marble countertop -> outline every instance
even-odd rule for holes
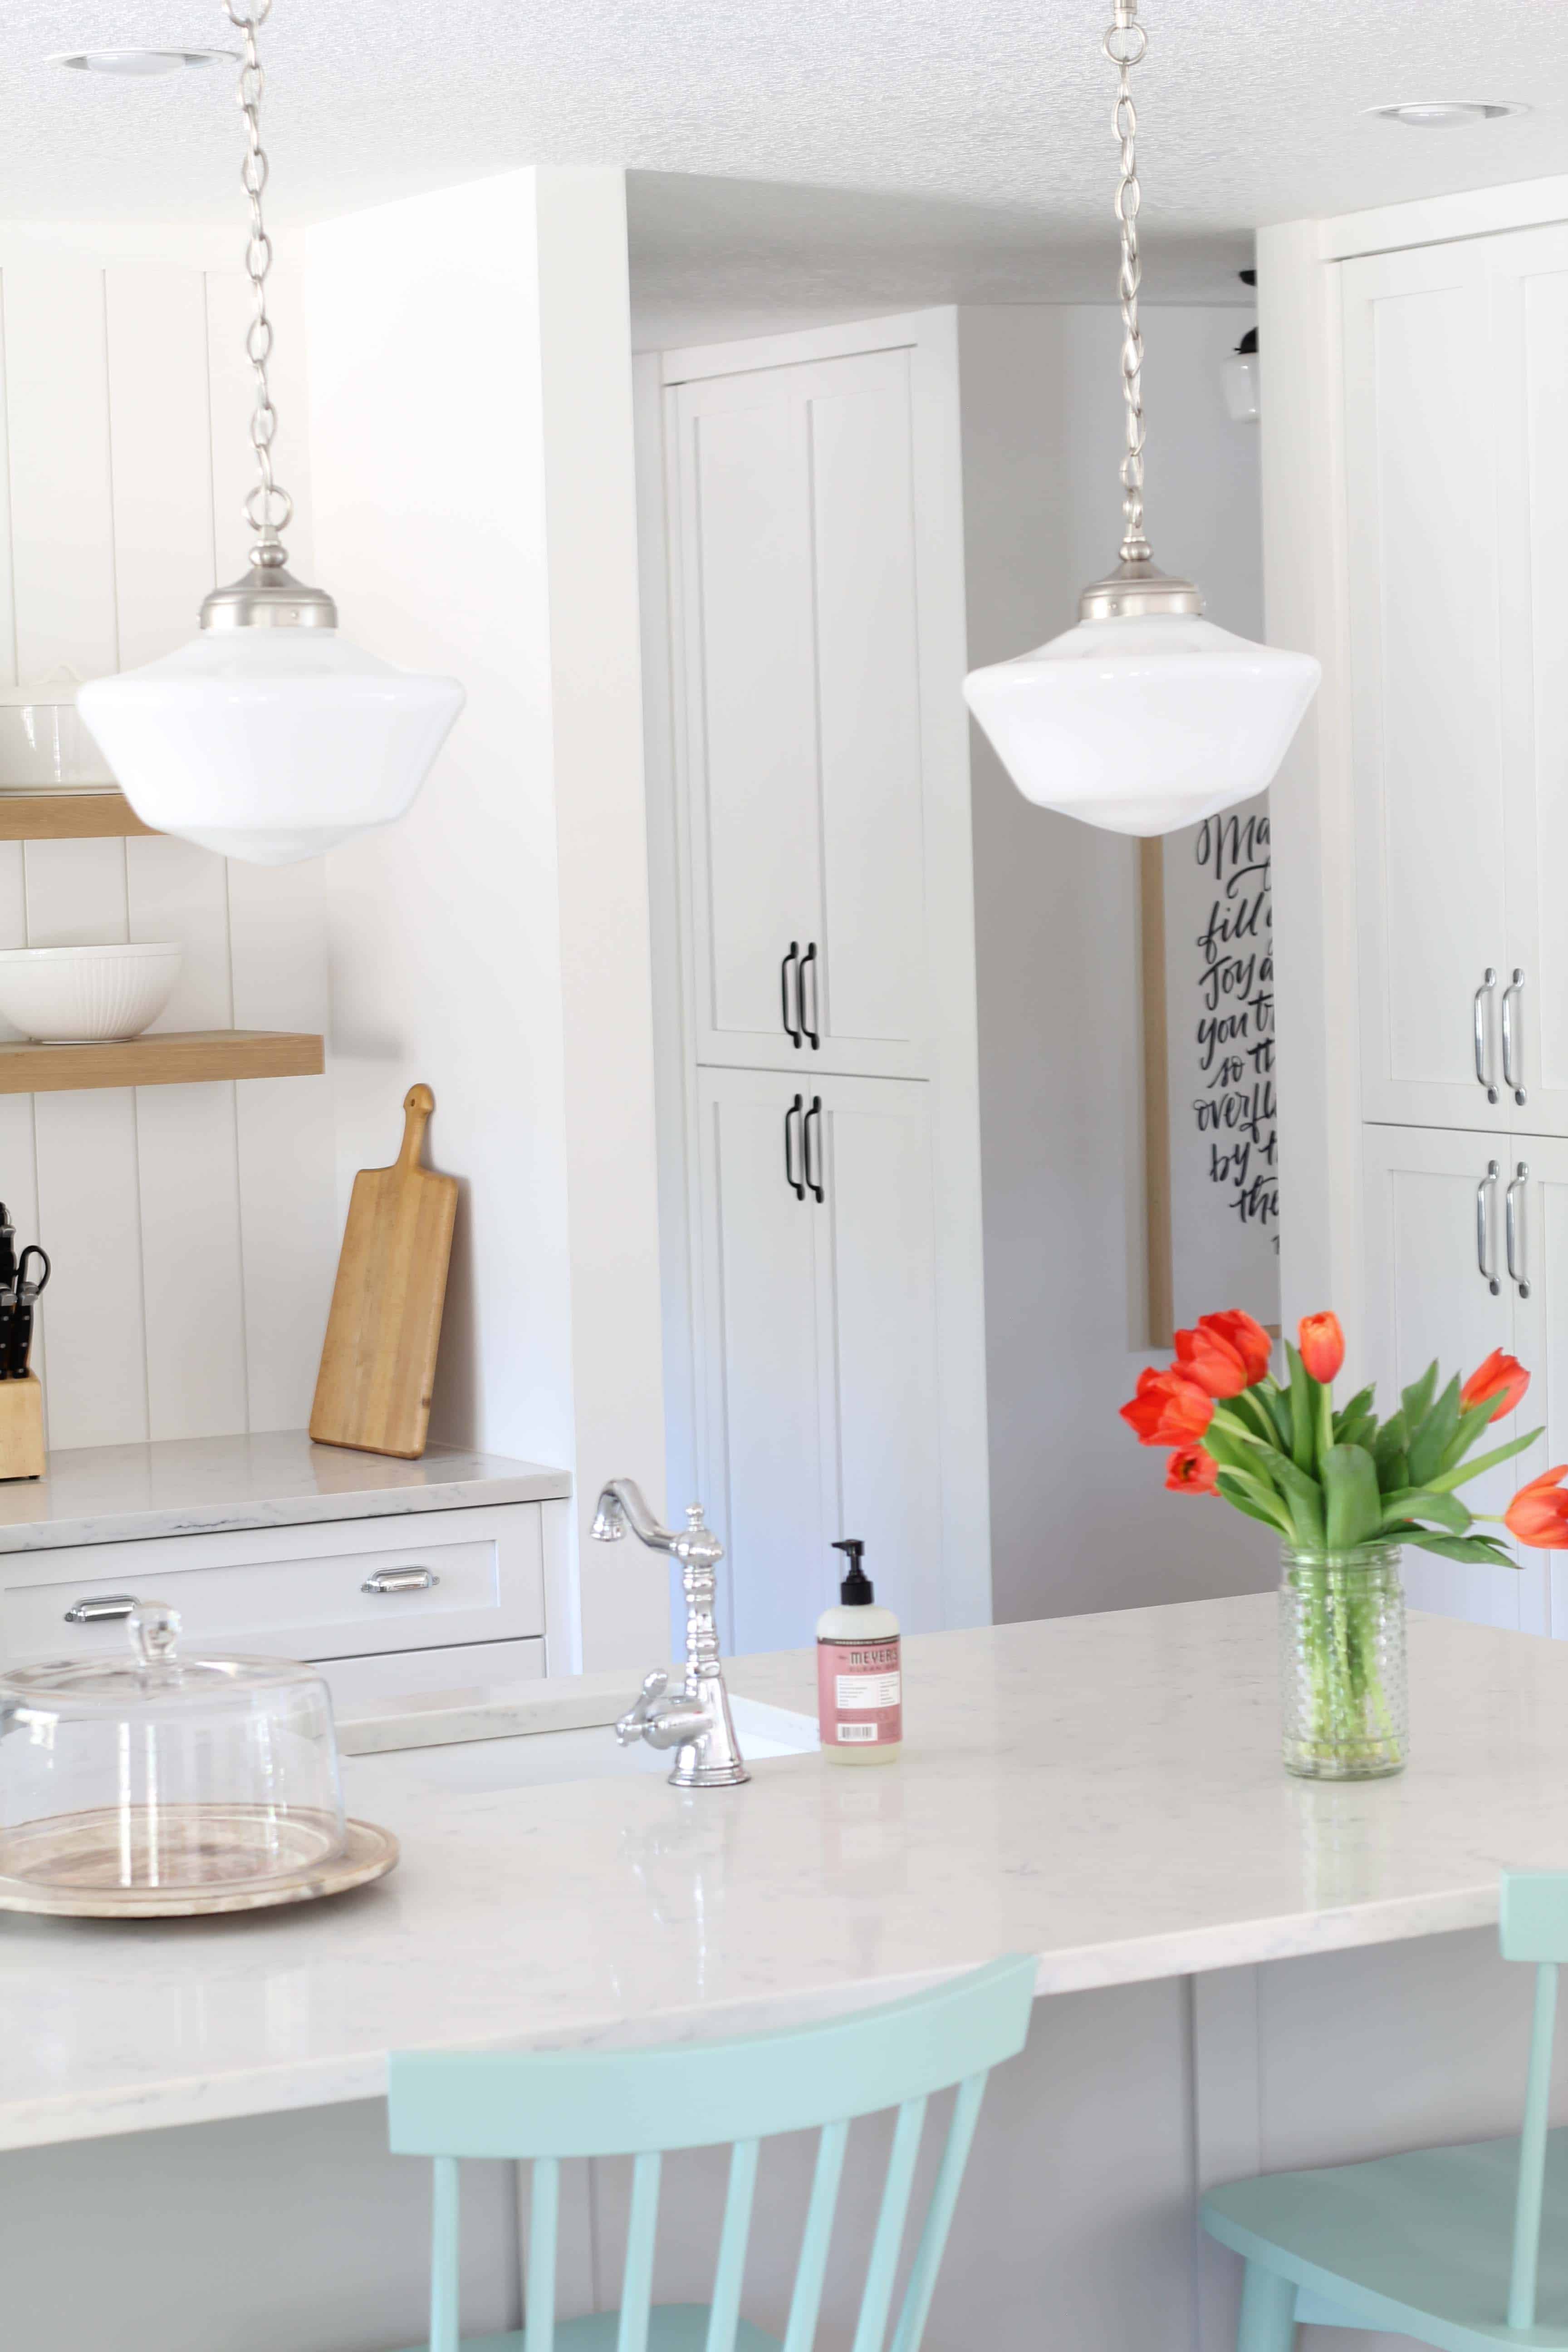
[[[534,1465],[438,1446],[410,1462],[312,1444],[303,1430],[57,1451],[48,1454],[47,1475],[39,1480],[0,1482],[0,1554],[134,1539],[267,1528],[565,1497],[572,1492],[569,1474]]]
[[[906,1749],[891,1768],[846,1772],[808,1755],[759,1763],[748,1787],[681,1795],[648,1775],[468,1794],[423,1791],[396,1809],[403,1864],[381,1885],[310,1908],[201,1921],[118,1926],[0,1917],[0,2146],[11,2147],[374,2095],[392,2048],[694,2037],[819,2014],[896,1995],[1010,1950],[1035,1953],[1042,1992],[1150,1979],[1473,1927],[1495,1920],[1501,1865],[1568,1866],[1568,1645],[1427,1617],[1412,1622],[1412,1764],[1402,1779],[1349,1788],[1289,1780],[1278,1764],[1275,1601],[1266,1595],[918,1638],[906,1644]],[[797,1710],[813,1703],[809,1654],[739,1662],[736,1689]]]

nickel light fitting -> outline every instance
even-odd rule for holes
[[[1310,656],[1277,651],[1234,635],[1202,619],[1203,599],[1195,583],[1163,574],[1153,564],[1143,520],[1143,415],[1141,395],[1139,188],[1130,74],[1147,47],[1135,0],[1119,0],[1103,47],[1120,75],[1113,121],[1121,152],[1115,208],[1121,230],[1121,373],[1127,435],[1121,466],[1124,530],[1116,569],[1081,593],[1079,625],[1031,652],[971,673],[963,689],[972,710],[1020,791],[1031,801],[1111,831],[1148,836],[1188,825],[1265,789],[1276,772],[1319,682],[1321,666]]]
[[[267,373],[274,339],[265,292],[273,251],[261,215],[268,169],[257,119],[265,83],[255,38],[272,0],[251,0],[249,14],[224,0],[245,45],[237,94],[247,137],[241,176],[251,211],[246,261],[255,305],[245,345],[255,375],[256,403],[250,430],[258,474],[243,509],[256,535],[246,576],[208,594],[201,608],[201,635],[175,652],[139,669],[94,680],[79,689],[78,709],[136,813],[146,824],[252,863],[283,864],[315,856],[359,832],[398,819],[411,803],[466,699],[457,680],[398,670],[340,636],[332,597],[291,577],[281,536],[293,515],[292,499],[274,480],[271,452],[278,422]]]

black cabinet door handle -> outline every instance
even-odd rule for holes
[[[781,966],[781,1005],[783,1027],[798,1051],[803,1042],[798,1019],[792,1019],[791,1002],[791,969],[795,966],[795,1003],[798,1010],[801,1003],[798,942],[793,940]]]
[[[801,960],[797,985],[797,1001],[800,1026],[814,1050],[820,1048],[820,1020],[818,1002],[819,966],[816,943],[811,941]],[[808,1024],[805,1015],[805,984],[808,968],[811,973],[812,1020]]]
[[[796,1156],[792,1130],[793,1123],[801,1119],[804,1108],[803,1097],[797,1094],[784,1114],[784,1148],[786,1181],[795,1193],[797,1200],[804,1201],[805,1194],[805,1183],[795,1174]],[[800,1150],[800,1158],[804,1160],[804,1140]]]
[[[806,1183],[819,1204],[825,1201],[823,1176],[821,1129],[822,1103],[820,1097],[814,1097],[803,1122],[804,1163]],[[814,1163],[812,1147],[814,1121],[816,1125],[816,1149],[815,1157],[816,1177],[812,1172]]]

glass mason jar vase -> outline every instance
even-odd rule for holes
[[[1341,1780],[1386,1777],[1403,1770],[1407,1758],[1405,1609],[1397,1545],[1374,1545],[1344,1552],[1305,1551],[1283,1546],[1279,1612],[1283,1757],[1287,1770],[1303,1778]]]

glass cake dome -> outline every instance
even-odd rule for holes
[[[284,1881],[302,1895],[332,1890],[311,1876],[334,1872],[348,1845],[331,1700],[324,1679],[308,1665],[258,1657],[181,1657],[176,1647],[180,1618],[167,1605],[146,1600],[131,1610],[128,1654],[19,1665],[0,1673],[0,1899],[37,1890],[42,1907],[125,1909],[199,1907],[179,1898],[220,1897],[210,1908],[278,1900]]]

